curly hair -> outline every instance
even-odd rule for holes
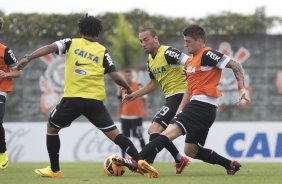
[[[84,34],[83,35],[96,37],[101,33],[102,29],[102,22],[98,19],[93,16],[88,16],[88,14],[86,14],[86,16],[80,19],[79,23],[78,23],[80,34]]]
[[[1,16],[0,18],[0,30],[3,28],[4,24],[4,20]]]

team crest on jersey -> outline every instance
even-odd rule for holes
[[[231,108],[234,107],[238,107],[238,104],[237,104],[239,96],[238,89],[237,81],[231,69],[223,69],[222,71],[222,75],[219,84],[219,89],[220,89],[222,93],[222,97],[220,98],[219,107],[221,109]],[[227,42],[222,42],[219,46],[219,52],[220,52],[230,57],[239,62],[243,65],[244,62],[250,57],[250,53],[246,48],[242,47],[240,47],[238,51],[234,54],[232,49],[231,48],[231,44]],[[244,100],[240,101],[239,108],[248,108],[251,106],[252,100],[252,89],[250,85],[250,80],[249,76],[246,72],[245,75],[245,84],[247,91],[247,98],[251,100],[248,102]]]
[[[43,75],[40,76],[40,90],[42,91],[41,100],[41,112],[47,115],[52,110],[62,97],[63,93],[64,81],[64,70],[65,68],[64,55],[59,56],[50,54],[42,57],[41,56],[41,60],[45,63],[47,67]]]
[[[163,67],[153,68],[152,67],[151,71],[153,74],[157,74],[165,72],[167,69],[166,70],[165,66],[161,66]]]
[[[194,66],[187,66],[186,68],[186,72],[189,73],[195,73],[196,71],[196,67]]]

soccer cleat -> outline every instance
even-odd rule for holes
[[[235,175],[236,172],[240,170],[241,165],[237,160],[236,162],[235,160],[231,162],[230,168],[225,171],[227,171],[227,175]]]
[[[181,174],[186,166],[189,164],[189,158],[185,156],[183,156],[182,155],[181,160],[179,163],[175,163],[176,173],[177,174]]]
[[[3,152],[5,153],[0,153],[0,169],[6,169],[8,166],[8,157],[7,152]]]
[[[139,160],[138,163],[138,168],[143,171],[145,171],[145,173],[144,174],[150,178],[159,178],[160,176],[157,170],[149,164],[144,160]]]
[[[147,171],[142,171],[142,170],[138,168],[138,163],[134,160],[131,158],[125,159],[127,158],[123,158],[119,156],[116,156],[112,158],[113,163],[119,166],[126,166],[130,171],[141,174],[141,175],[145,175],[143,174]]]
[[[138,169],[138,163],[132,159],[126,159],[119,156],[114,156],[112,159],[113,163],[119,166],[126,166],[128,168],[132,171],[134,171]]]
[[[52,171],[50,167],[50,166],[45,167],[47,168],[40,169],[36,169],[35,172],[38,176],[45,177],[57,178],[62,176],[62,172],[61,171],[55,172]]]
[[[138,163],[134,160],[132,158],[126,159],[119,156],[116,156],[112,158],[113,163],[119,166],[125,166],[130,170],[133,172],[138,173],[142,175],[145,175],[151,178],[155,178],[159,177],[159,175],[157,171],[145,161],[143,160],[139,160]]]

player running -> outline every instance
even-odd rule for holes
[[[92,16],[86,16],[80,20],[78,25],[80,30],[81,38],[66,39],[57,41],[49,45],[44,46],[36,50],[32,54],[24,56],[17,68],[20,69],[27,65],[31,60],[54,52],[61,53],[66,53],[64,94],[62,100],[51,113],[49,119],[47,126],[47,148],[49,155],[51,165],[42,169],[36,169],[35,172],[38,176],[45,177],[61,177],[62,175],[59,164],[59,156],[60,144],[59,131],[63,128],[70,126],[73,121],[80,116],[83,115],[95,126],[100,130],[111,140],[134,159],[137,164],[133,169],[140,168],[147,172],[147,175],[154,178],[159,176],[158,172],[144,160],[143,161],[132,142],[118,130],[103,103],[106,95],[105,91],[104,74],[108,74],[115,83],[123,87],[127,93],[131,93],[132,91],[128,84],[120,73],[116,71],[114,63],[105,47],[97,42],[98,37],[102,29],[102,25],[101,21]]]
[[[136,98],[147,94],[160,87],[165,97],[166,101],[165,103],[157,113],[152,121],[152,123],[148,131],[150,135],[148,140],[152,141],[158,137],[162,131],[166,129],[169,124],[171,120],[175,115],[179,105],[180,104],[187,85],[185,79],[184,75],[182,73],[185,64],[188,58],[188,56],[180,51],[170,46],[160,45],[157,34],[155,30],[151,28],[145,28],[139,32],[139,38],[141,45],[148,56],[147,62],[149,75],[151,80],[142,88],[126,96],[123,100],[124,104]],[[171,142],[164,147],[169,151],[175,160],[176,174],[181,174],[183,170],[187,165],[189,161],[188,157],[181,155],[178,150],[172,142]],[[148,163],[152,164],[157,154],[153,152],[148,156],[144,157]]]
[[[204,29],[197,25],[193,25],[186,28],[183,33],[184,37],[184,44],[189,54],[191,54],[189,60],[186,64],[187,79],[189,85],[180,105],[178,111],[179,112],[164,132],[156,139],[144,147],[141,152],[141,156],[145,158],[153,153],[157,153],[160,151],[174,139],[182,135],[186,135],[184,152],[190,157],[212,164],[217,164],[225,168],[228,175],[233,175],[240,169],[241,165],[239,162],[230,160],[222,156],[210,149],[204,147],[209,130],[215,120],[219,97],[221,96],[221,92],[217,88],[223,68],[231,68],[237,80],[239,95],[239,101],[244,100],[248,100],[246,97],[246,90],[244,84],[244,74],[242,66],[237,62],[233,60],[229,57],[223,54],[205,46],[206,36]]]

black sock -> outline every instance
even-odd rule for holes
[[[179,152],[175,145],[171,142],[165,147],[168,151],[169,151],[175,160],[176,163],[181,162],[177,159],[177,155],[179,154]]]
[[[200,147],[199,146],[198,152],[195,158],[211,164],[217,164],[222,166],[226,168],[227,170],[230,166],[231,162],[231,160],[229,160],[216,153],[215,151],[208,149]]]
[[[142,157],[148,162],[148,163],[152,165],[154,161],[157,154],[158,153],[153,153],[147,158]],[[161,135],[158,133],[152,133],[151,135],[150,133],[149,140],[151,142],[155,139]]]
[[[125,150],[121,149],[123,159],[124,157],[125,159],[126,154]],[[129,137],[127,136],[126,136],[127,138]]]
[[[49,155],[51,166],[51,170],[54,172],[56,172],[60,170],[59,163],[59,157],[60,143],[60,139],[58,134],[54,135],[51,135],[47,134],[47,148]]]
[[[6,147],[5,136],[5,132],[3,127],[0,121],[0,153],[2,153],[6,152]]]
[[[122,157],[125,158],[125,151],[124,150],[120,150],[122,151]]]
[[[178,164],[179,160],[177,158],[177,154],[178,156],[179,152],[175,145],[171,142],[166,146],[165,147],[171,154],[175,160],[175,162],[177,162]],[[152,154],[147,158],[146,157],[146,161],[150,164],[154,164],[153,163],[157,154]],[[161,135],[158,133],[153,133],[152,135],[151,133],[149,140],[152,141],[158,137],[159,136]]]
[[[159,152],[166,146],[169,144],[169,140],[166,136],[162,135],[160,135],[151,142],[144,147],[140,153],[140,154],[142,158],[149,158],[149,156],[153,154],[157,154]]]
[[[145,147],[145,142],[143,138],[141,139],[139,139],[141,148]]]
[[[0,104],[0,153],[2,153],[6,152],[6,148],[5,135],[5,131],[3,125],[3,121],[5,110],[5,97],[1,95],[0,96],[0,102],[3,102],[1,103]]]
[[[129,155],[136,161],[140,160],[142,159],[138,152],[136,148],[133,144],[127,137],[122,134],[118,134],[120,135],[117,135],[114,141],[115,145],[116,144]]]

